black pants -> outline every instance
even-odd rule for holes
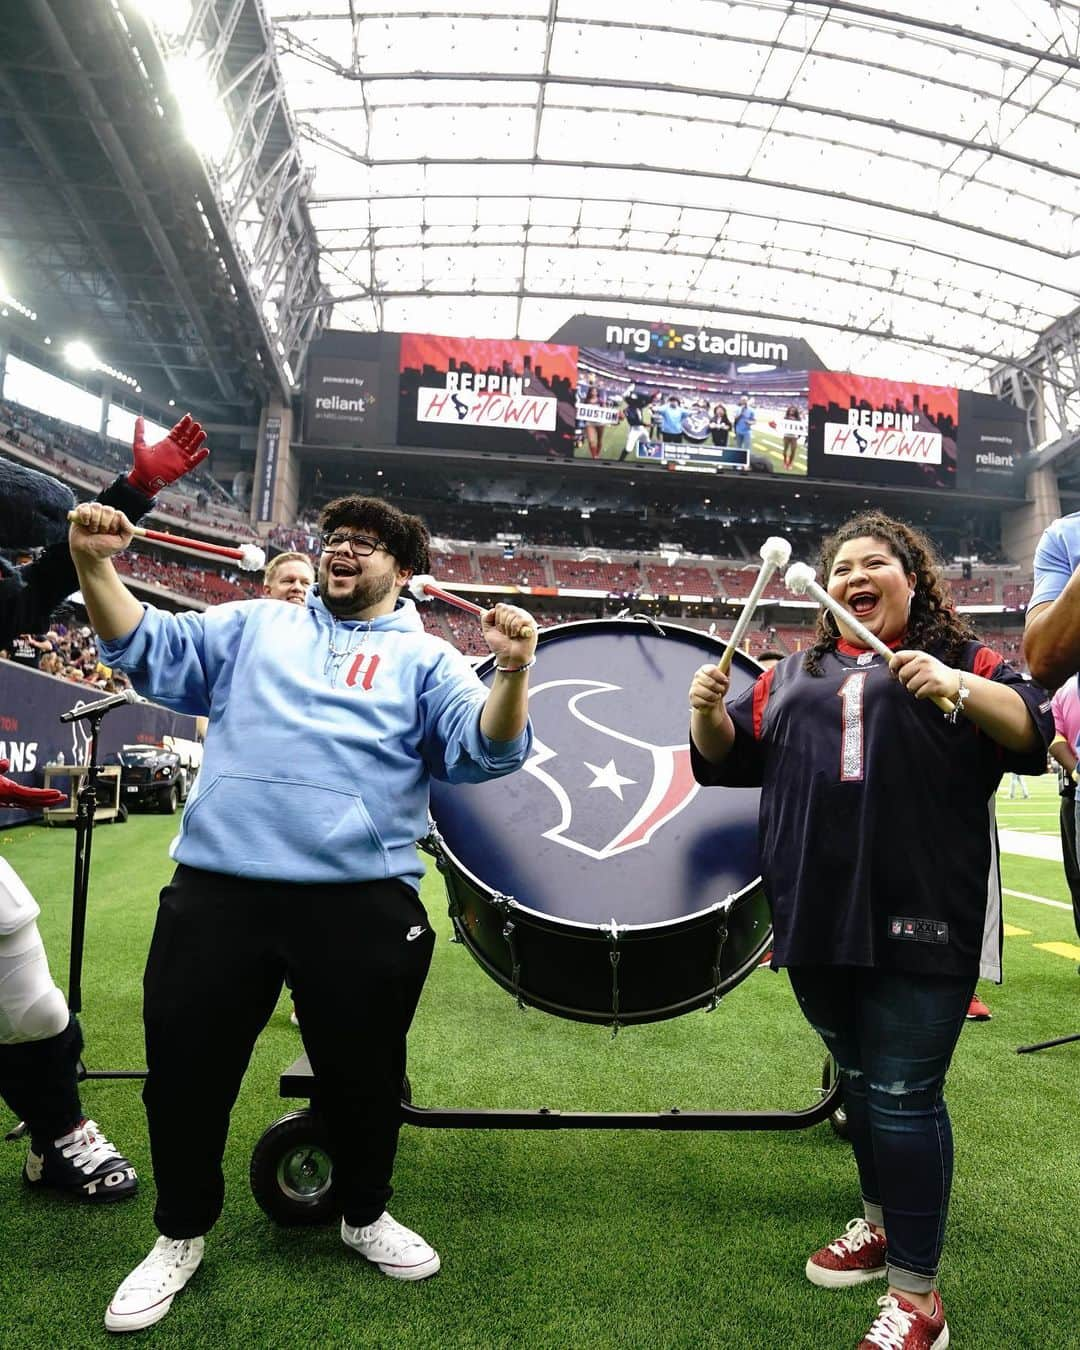
[[[415,890],[399,880],[333,885],[303,885],[248,880],[180,866],[162,893],[144,980],[144,1012],[148,1074],[144,1092],[157,1194],[155,1221],[162,1234],[179,1239],[207,1233],[220,1214],[224,1192],[222,1164],[230,1113],[258,1035],[271,1015],[287,972],[291,980],[303,1041],[316,1077],[318,1102],[327,1126],[337,1191],[347,1223],[364,1226],[386,1208],[401,1118],[400,1097],[405,1065],[405,1041],[431,960],[435,938]]]
[[[79,1123],[83,1116],[78,1087],[78,1067],[83,1044],[81,1029],[75,1017],[71,1016],[67,1028],[57,1035],[43,1040],[0,1046],[0,1095],[17,1117],[27,1123],[33,1145],[39,1152],[43,1145],[67,1134]]]
[[[1077,856],[1076,825],[1076,806],[1074,792],[1062,793],[1060,808],[1060,829],[1064,869],[1071,896],[1076,930],[1080,936],[1080,863]]]

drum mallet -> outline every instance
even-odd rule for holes
[[[197,551],[231,559],[237,562],[243,571],[259,571],[265,566],[266,556],[263,549],[254,544],[246,543],[238,547],[219,545],[193,538],[181,536],[137,526],[132,526],[133,534],[137,537],[191,549]],[[78,522],[78,517],[76,511],[70,511],[67,518],[72,522]]]
[[[786,571],[785,582],[788,589],[797,595],[809,595],[820,604],[832,612],[838,621],[842,621],[861,642],[889,662],[896,653],[868,629],[816,581],[814,568],[804,563],[795,563]],[[945,713],[952,713],[954,709],[953,701],[942,695],[933,695],[930,700]]]
[[[790,542],[784,538],[774,536],[766,539],[759,551],[763,561],[757,577],[737,621],[734,629],[717,665],[724,674],[730,669],[734,654],[752,621],[757,602],[775,571],[785,567],[790,559],[791,549]]]
[[[442,588],[431,575],[417,574],[410,579],[407,590],[416,603],[424,603],[433,599],[439,599],[448,604],[476,616],[481,616],[488,611],[483,607],[456,595]],[[518,635],[527,640],[533,636],[532,627],[527,627]]]

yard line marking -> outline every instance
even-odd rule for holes
[[[1032,858],[1062,862],[1060,834],[1037,835],[1016,829],[1006,828],[999,831],[1000,848],[1002,852]]]
[[[1021,928],[1008,923],[1003,923],[1002,928],[1003,936],[1007,937],[1030,936],[1032,931]]]
[[[1033,902],[1057,908],[1071,912],[1072,908],[1071,904],[1040,896],[1009,889],[1003,887],[1002,894],[1020,898]]]
[[[1075,962],[1080,956],[1080,946],[1064,942],[1033,943],[1037,949],[1044,950],[1063,957]]]

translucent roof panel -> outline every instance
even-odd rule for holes
[[[575,312],[789,331],[807,336],[828,367],[983,388],[996,365],[1028,355],[1042,330],[1080,306],[1080,6],[1050,1],[903,0],[890,7],[783,0],[529,0],[395,11],[343,0],[265,0],[311,180],[309,209],[322,246],[322,277],[335,299],[334,324],[544,338]]]

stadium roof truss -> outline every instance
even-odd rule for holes
[[[326,319],[316,239],[303,201],[309,178],[289,115],[265,12],[257,0],[189,5],[190,31],[174,42],[147,21],[140,5],[111,0],[74,4],[58,0],[27,0],[0,10],[0,266],[8,289],[40,311],[42,330],[81,336],[99,357],[135,377],[163,400],[170,395],[213,416],[249,419],[253,401],[291,394],[308,343]],[[198,151],[189,123],[193,111],[210,114],[221,141],[212,157]],[[188,55],[196,50],[215,91],[200,82],[202,71]]]
[[[817,0],[517,0],[513,6],[455,0],[446,9],[391,7],[351,0],[267,0],[280,66],[312,179],[308,202],[337,326],[546,337],[573,313],[641,314],[691,324],[800,330],[831,368],[985,388],[996,367],[1023,363],[1044,331],[1080,304],[1080,7],[1056,0],[954,0],[945,23],[934,0],[904,0],[888,8]]]

